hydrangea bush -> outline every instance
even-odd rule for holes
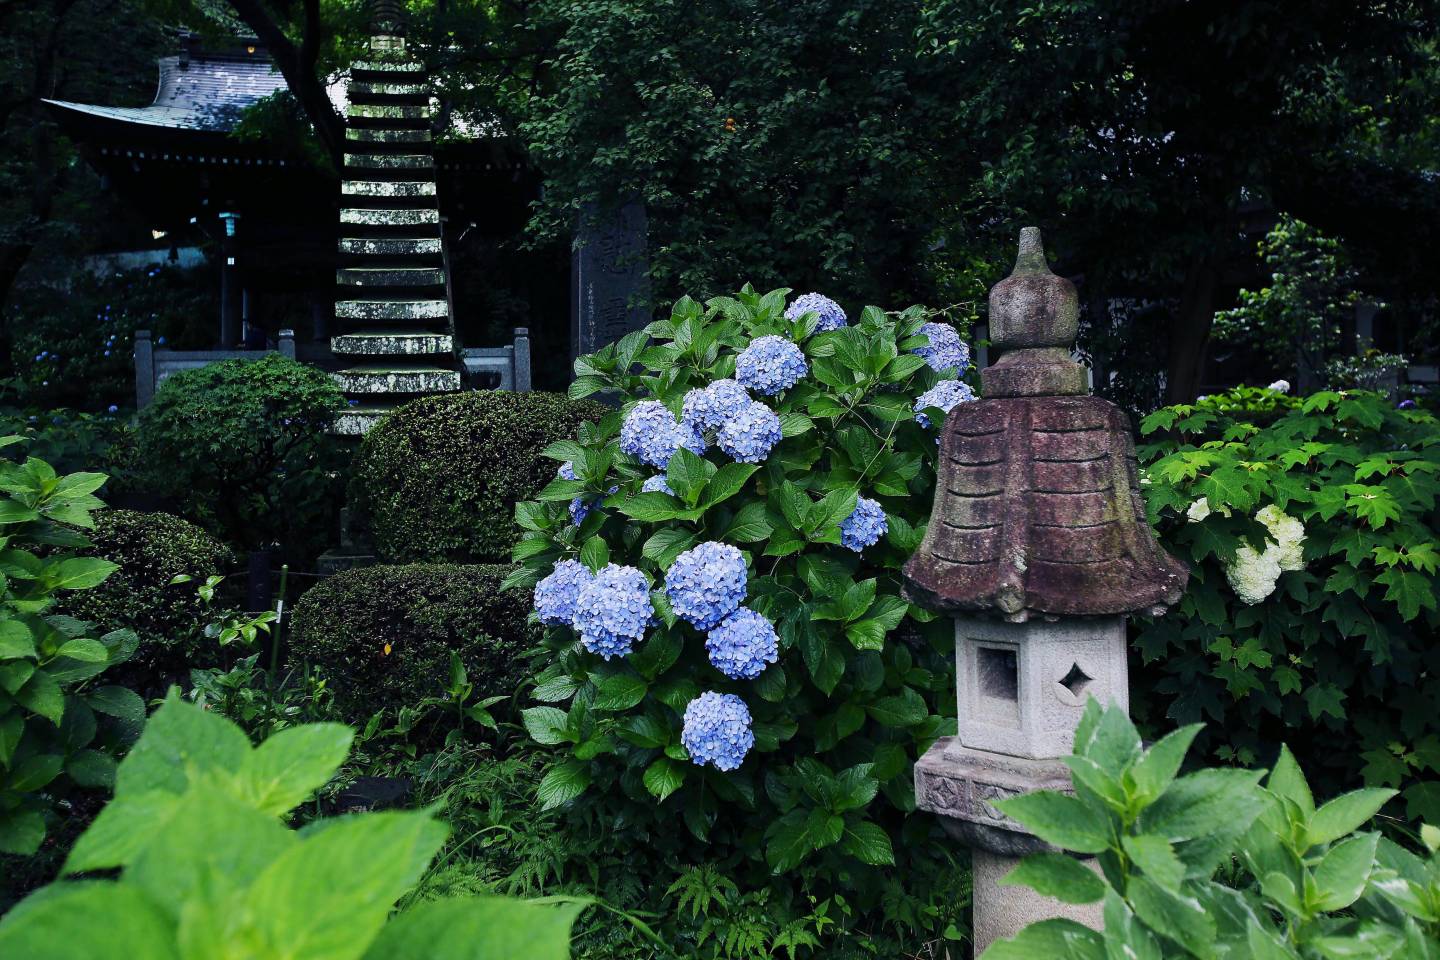
[[[571,803],[630,824],[679,822],[756,881],[807,862],[830,878],[846,877],[847,896],[879,898],[896,857],[922,856],[892,843],[902,829],[928,835],[934,820],[904,817],[914,808],[910,768],[922,750],[954,728],[949,624],[901,599],[899,569],[920,542],[934,490],[937,428],[948,408],[975,395],[957,381],[969,360],[956,332],[917,307],[895,314],[868,307],[854,325],[833,301],[812,293],[787,304],[784,289],[762,295],[747,287],[736,298],[678,302],[670,316],[578,362],[572,396],[614,394],[620,409],[545,452],[569,468],[516,514],[526,533],[514,553],[523,565],[509,583],[533,591],[551,655],[538,676],[525,723],[535,740],[561,748],[539,791],[545,807]]]
[[[1440,821],[1440,670],[1437,531],[1440,527],[1440,420],[1421,410],[1400,408],[1383,394],[1356,391],[1292,397],[1273,388],[1243,388],[1153,413],[1142,424],[1142,486],[1150,516],[1168,550],[1190,563],[1193,577],[1178,611],[1155,621],[1136,620],[1135,647],[1145,662],[1132,702],[1152,709],[1155,726],[1213,720],[1199,742],[1223,760],[1266,763],[1285,740],[1326,790],[1363,780],[1404,791],[1396,813]]]

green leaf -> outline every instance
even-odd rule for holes
[[[1107,819],[1075,797],[1048,790],[1041,790],[999,801],[995,804],[1008,816],[1021,823],[1043,840],[1064,849],[1082,853],[1099,853],[1110,848],[1111,828]]]
[[[20,658],[34,658],[37,654],[32,633],[22,621],[14,619],[0,620],[0,660]]]
[[[46,830],[45,819],[39,810],[22,807],[0,812],[0,853],[26,857],[34,855],[45,838]],[[0,923],[1,931],[4,923]]]
[[[1312,792],[1299,765],[1287,745],[1282,744],[1281,750],[1274,767],[1268,777],[1266,787],[1272,794],[1289,800],[1297,806],[1307,821],[1316,812]]]
[[[1177,894],[1166,891],[1147,876],[1133,876],[1128,883],[1127,896],[1139,919],[1153,930],[1181,945],[1193,955],[1202,958],[1213,957],[1216,934],[1215,921],[1196,898],[1187,894]]]
[[[1143,872],[1159,886],[1169,892],[1178,894],[1186,873],[1186,867],[1176,855],[1173,846],[1164,839],[1157,836],[1142,835],[1138,836],[1125,836],[1122,840],[1123,849]]]
[[[738,511],[721,537],[724,540],[740,543],[750,543],[763,541],[771,535],[772,528],[766,517],[766,504],[759,502],[748,504]]]
[[[177,699],[166,700],[149,720],[142,735],[117,771],[116,797],[158,789],[181,794],[192,781],[214,778],[226,780],[243,765],[251,750],[248,739],[236,725],[218,715]]]
[[[56,658],[66,658],[89,663],[106,663],[109,659],[109,650],[97,640],[82,638],[67,640],[56,652]]]
[[[97,688],[87,695],[86,702],[94,710],[134,724],[144,720],[146,710],[144,700],[137,693],[124,687],[110,685]]]
[[[1101,934],[1072,920],[1064,919],[1050,919],[1029,925],[1013,938],[996,941],[987,948],[978,960],[1053,960],[1106,960],[1107,955]]]
[[[65,762],[64,772],[77,784],[83,787],[113,789],[117,765],[114,758],[107,754],[94,749],[84,749],[71,754]]]
[[[1026,856],[1019,865],[1000,881],[1001,886],[1024,885],[1043,895],[1071,904],[1083,904],[1096,902],[1104,897],[1106,885],[1099,875],[1074,858],[1058,853],[1034,853]]]
[[[669,567],[681,553],[695,545],[697,538],[696,534],[677,528],[662,528],[654,533],[645,543],[642,549],[642,555],[664,569]]]
[[[708,508],[722,502],[739,492],[754,473],[759,469],[757,465],[736,463],[731,463],[720,467],[705,487],[702,505]]]
[[[55,589],[75,590],[92,588],[102,583],[119,568],[114,562],[94,557],[71,557],[60,562],[54,574],[53,585]]]
[[[1377,832],[1352,837],[1337,844],[1328,851],[1313,872],[1314,895],[1307,889],[1307,905],[1318,911],[1333,912],[1347,908],[1359,899],[1369,881],[1375,865],[1375,854],[1380,836]]]
[[[1260,814],[1265,801],[1255,785],[1263,772],[1224,768],[1209,768],[1176,779],[1161,797],[1143,812],[1139,821],[1143,831],[1177,843],[1228,829],[1242,830]]]
[[[589,538],[581,549],[580,560],[591,572],[599,572],[609,563],[610,555],[608,546],[603,538],[597,535]]]
[[[684,767],[665,756],[661,756],[652,762],[646,769],[643,775],[643,783],[648,792],[662,802],[683,784],[686,772]]]
[[[1131,767],[1126,774],[1138,801],[1143,805],[1160,796],[1174,779],[1195,737],[1203,728],[1203,724],[1193,724],[1173,731],[1151,746]]]
[[[541,745],[556,745],[569,739],[567,732],[568,716],[566,712],[555,707],[541,706],[522,710],[522,722],[531,738]]]
[[[843,851],[864,863],[876,866],[893,866],[895,862],[892,844],[888,833],[877,824],[867,821],[859,821],[845,826],[840,846]]]
[[[153,836],[165,830],[180,801],[179,795],[161,790],[152,790],[115,798],[103,807],[94,821],[77,840],[64,865],[63,874],[79,873],[127,865],[145,847]]]
[[[278,731],[246,756],[235,780],[237,794],[255,809],[273,816],[283,815],[302,803],[328,782],[347,757],[354,738],[354,732],[348,726],[332,723],[308,723]]]
[[[527,960],[569,960],[571,929],[584,904],[574,903],[538,903],[500,897],[471,897],[427,901],[405,910],[388,923],[365,954],[363,960],[494,960],[523,957]]]
[[[22,793],[32,792],[43,788],[58,776],[64,765],[64,757],[58,754],[36,754],[28,757],[8,771],[2,782],[6,789]]]
[[[125,884],[96,883],[49,888],[23,901],[0,921],[0,956],[34,960],[179,960],[173,926],[139,889]]]
[[[620,711],[627,710],[639,703],[645,696],[648,686],[642,678],[629,674],[618,674],[600,679],[597,684],[599,692],[593,704],[596,710]]]
[[[1380,788],[1365,788],[1341,795],[1322,805],[1311,818],[1306,833],[1306,841],[1311,845],[1318,845],[1332,842],[1351,833],[1369,821],[1399,791]]]
[[[542,810],[552,809],[576,798],[590,785],[591,778],[584,764],[578,761],[565,761],[554,766],[546,773],[538,787],[537,796],[541,803]]]
[[[676,498],[662,492],[641,492],[629,498],[619,505],[618,510],[627,517],[644,522],[662,522],[674,519],[681,515],[683,508],[677,503]]]
[[[887,727],[907,727],[914,726],[924,721],[929,714],[929,710],[921,696],[913,688],[905,687],[900,695],[885,697],[866,707],[867,712],[878,722]]]
[[[36,670],[20,688],[13,693],[15,701],[36,715],[43,717],[58,725],[63,715],[65,707],[64,695],[59,684],[46,670]]]

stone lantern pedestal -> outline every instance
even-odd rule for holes
[[[1078,298],[1073,285],[1049,271],[1036,229],[1025,229],[1014,271],[989,294],[992,343],[1004,356],[981,372],[983,400],[954,407],[943,426],[936,497],[924,540],[904,569],[906,595],[915,603],[952,614],[956,627],[957,737],[939,740],[915,766],[917,806],[940,816],[948,834],[971,848],[974,873],[974,927],[977,953],[1035,921],[1062,916],[1099,927],[1100,905],[1072,906],[999,881],[1027,854],[1047,846],[994,806],[997,801],[1040,789],[1069,791],[1072,777],[1062,759],[1072,752],[1075,732],[1089,698],[1128,709],[1125,616],[1138,610],[1157,615],[1180,599],[1189,572],[1159,549],[1144,517],[1128,417],[1111,403],[1088,395],[1084,370],[1070,358],[1078,323]]]

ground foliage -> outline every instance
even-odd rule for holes
[[[537,788],[542,806],[572,808],[571,820],[646,837],[677,857],[698,848],[743,890],[760,890],[775,872],[769,909],[781,923],[799,919],[841,894],[855,912],[831,931],[866,940],[904,930],[917,940],[937,935],[938,915],[911,919],[890,877],[929,874],[943,849],[934,819],[908,815],[915,809],[910,765],[936,738],[954,730],[949,630],[930,613],[900,599],[898,569],[920,542],[934,483],[935,435],[914,420],[916,398],[939,379],[913,351],[930,342],[919,331],[931,315],[917,308],[893,315],[868,307],[857,325],[814,334],[816,315],[786,319],[784,289],[760,295],[747,287],[737,298],[678,302],[670,316],[578,362],[574,396],[613,390],[627,412],[642,398],[655,398],[678,411],[687,391],[733,375],[740,350],[765,335],[802,345],[810,375],[768,401],[779,418],[780,437],[762,464],[719,463],[681,448],[663,474],[675,495],[639,490],[652,471],[618,449],[622,412],[581,428],[580,440],[554,444],[545,453],[555,462],[570,462],[577,480],[558,479],[515,513],[526,533],[514,553],[526,566],[509,581],[519,589],[534,585],[560,559],[577,557],[594,571],[613,563],[633,565],[658,585],[682,552],[706,540],[736,546],[749,565],[747,605],[775,623],[780,659],[752,681],[727,682],[707,659],[699,633],[677,619],[661,590],[651,593],[660,619],[632,655],[607,662],[584,650],[567,627],[547,631],[551,658],[539,675],[525,723],[533,738],[561,752]],[[680,715],[702,690],[734,691],[754,716],[755,747],[738,771],[724,774],[694,764],[681,743]],[[889,532],[861,552],[843,546],[841,524],[854,513],[859,495],[874,498],[884,507]],[[570,500],[596,500],[577,528]]]
[[[1328,789],[1363,776],[1367,783],[1401,787],[1408,817],[1440,820],[1440,655],[1434,643],[1440,624],[1437,602],[1440,471],[1440,422],[1423,410],[1399,409],[1382,394],[1319,392],[1301,400],[1273,391],[1242,388],[1193,406],[1168,407],[1145,419],[1141,448],[1147,508],[1164,544],[1192,567],[1191,584],[1179,608],[1162,619],[1137,622],[1135,646],[1144,663],[1136,699],[1150,716],[1186,723],[1204,718],[1215,721],[1201,740],[1206,749],[1243,762],[1265,761],[1285,741]],[[1304,525],[1303,569],[1278,573],[1272,592],[1253,606],[1240,601],[1225,573],[1245,545],[1261,550],[1271,534],[1255,514],[1270,504]]]
[[[1419,831],[1426,853],[1420,857],[1375,832],[1359,833],[1394,791],[1377,788],[1354,790],[1319,804],[1294,757],[1283,748],[1262,789],[1263,770],[1207,768],[1176,777],[1200,725],[1175,730],[1147,749],[1121,708],[1102,709],[1092,697],[1077,732],[1074,755],[1068,758],[1075,794],[1041,790],[1001,802],[1001,809],[1062,851],[1097,857],[1099,874],[1062,852],[1031,854],[1005,881],[1075,904],[1103,902],[1104,929],[1096,931],[1069,920],[1046,920],[988,948],[983,960],[1104,960],[1108,957],[1273,960],[1339,960],[1355,956],[1385,960],[1430,960],[1440,949],[1440,830],[1426,825]]]

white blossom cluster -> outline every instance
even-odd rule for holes
[[[1228,583],[1239,598],[1248,605],[1258,604],[1272,594],[1282,573],[1304,569],[1303,550],[1305,531],[1302,522],[1287,515],[1273,503],[1258,511],[1255,518],[1266,527],[1268,535],[1262,551],[1247,543],[1240,545],[1233,561],[1226,565],[1225,572]],[[1197,505],[1191,505],[1191,520],[1204,519],[1193,515]]]

